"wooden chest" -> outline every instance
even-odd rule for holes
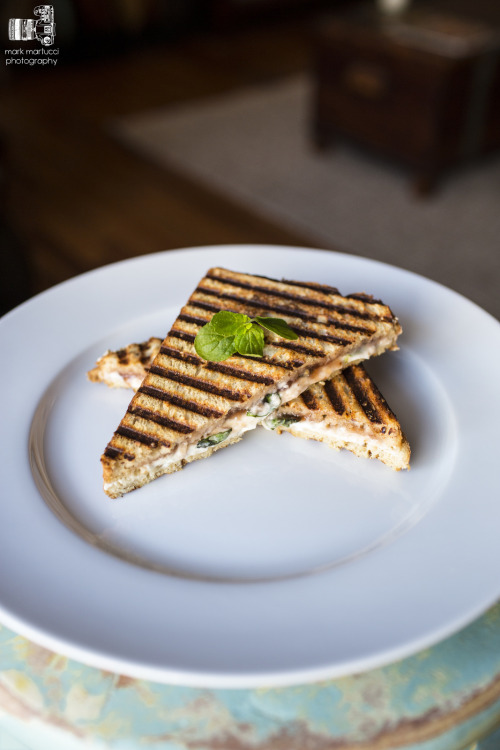
[[[385,16],[371,7],[361,8],[325,20],[315,32],[315,93],[313,117],[313,135],[317,147],[326,147],[338,136],[345,136],[406,163],[415,170],[417,191],[424,193],[433,188],[444,169],[500,147],[500,33],[478,22],[466,21],[430,10],[413,10],[398,16]]]

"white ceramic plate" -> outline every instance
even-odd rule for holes
[[[460,295],[423,278],[384,264],[332,252],[257,246],[227,246],[160,253],[106,267],[64,283],[19,307],[0,321],[2,406],[0,536],[0,619],[8,626],[45,646],[92,665],[142,678],[189,685],[228,687],[295,684],[365,670],[405,656],[447,636],[486,610],[500,595],[500,490],[496,441],[500,414],[496,373],[500,371],[500,324]],[[178,311],[207,269],[214,265],[275,277],[318,281],[338,286],[343,293],[367,291],[389,304],[402,322],[401,349],[372,361],[370,371],[399,418],[412,446],[412,471],[395,473],[380,463],[329,450],[323,445],[257,429],[236,445],[113,502],[101,490],[100,455],[132,395],[87,382],[86,372],[103,351],[156,335],[165,336]]]

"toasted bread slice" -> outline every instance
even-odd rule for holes
[[[117,351],[106,351],[97,361],[95,365],[87,374],[89,380],[93,382],[102,382],[110,387],[119,388],[130,388],[136,391],[142,383],[148,369],[161,346],[162,338],[150,337],[147,342],[137,343],[132,343]]]
[[[209,454],[239,439],[243,433],[256,427],[264,417],[249,416],[260,413],[266,398],[275,393],[274,399],[284,404],[294,399],[315,382],[328,379],[347,366],[394,348],[402,327],[387,305],[363,294],[344,297],[336,289],[318,284],[275,280],[213,267],[206,275],[179,314],[102,456],[105,492],[111,497],[117,497],[143,485],[160,475],[176,471],[187,463]],[[300,338],[296,341],[285,340],[266,330],[264,352],[261,358],[234,355],[222,363],[208,362],[197,356],[193,345],[197,332],[221,309],[250,315],[282,317]]]
[[[320,441],[337,450],[344,448],[361,457],[376,458],[395,470],[408,469],[410,461],[410,446],[395,415],[362,364],[350,366],[327,381],[312,385],[297,398],[277,410],[275,414],[265,420],[264,425],[279,432],[285,431],[297,437]]]
[[[395,470],[408,469],[410,462],[410,446],[395,415],[362,364],[350,366],[327,381],[312,385],[297,398],[275,410],[272,415],[262,422],[264,427],[275,429],[278,433],[287,432],[297,437],[317,440],[337,450],[346,449],[358,456],[378,459]],[[94,382],[102,382],[111,387],[130,388],[137,391],[145,376],[149,365],[161,346],[161,339],[153,337],[142,344],[131,344],[117,352],[107,351],[95,364],[88,377]],[[151,359],[145,356],[146,351]]]

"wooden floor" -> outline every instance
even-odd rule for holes
[[[190,35],[181,41],[129,52],[118,57],[83,63],[66,63],[62,53],[57,67],[38,71],[31,67],[3,81],[3,106],[0,113],[0,136],[4,153],[6,181],[3,210],[6,238],[2,247],[2,312],[26,298],[76,274],[129,257],[179,247],[223,243],[275,243],[302,244],[307,240],[249,214],[245,209],[213,195],[182,176],[164,170],[126,150],[106,133],[107,124],[114,117],[218,94],[299,71],[310,66],[308,26],[296,24],[235,32]]]

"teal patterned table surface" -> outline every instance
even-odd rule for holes
[[[500,604],[496,605],[478,620],[442,643],[401,661],[366,673],[311,685],[245,690],[209,690],[158,684],[111,673],[89,667],[43,648],[0,626],[0,750],[80,750],[84,748],[130,750],[143,747],[158,750],[381,750],[403,748],[414,750],[500,750],[500,733],[494,731],[500,724]]]

